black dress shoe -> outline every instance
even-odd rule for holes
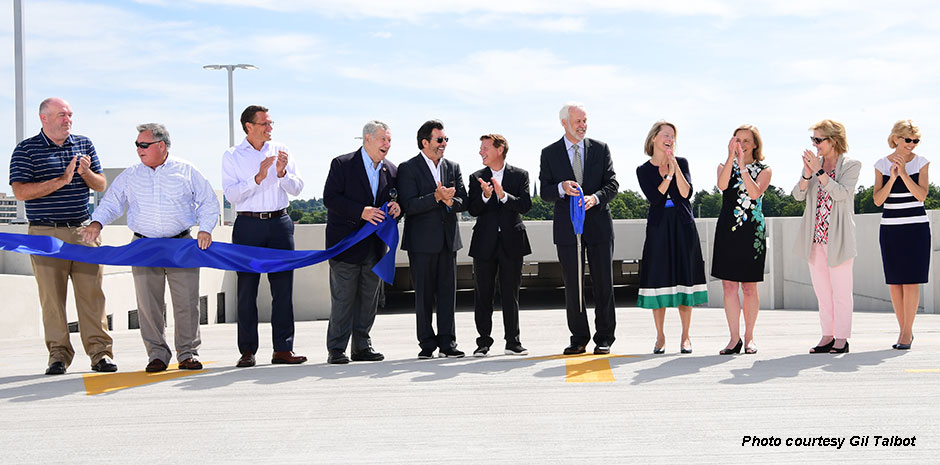
[[[116,372],[118,369],[117,365],[112,362],[106,357],[102,357],[98,362],[91,367],[93,371],[100,372]]]
[[[564,349],[563,352],[564,355],[571,355],[582,354],[586,352],[586,345],[571,344]]]
[[[50,364],[45,372],[46,375],[60,375],[66,373],[66,366],[64,362],[59,361],[55,361]]]
[[[465,353],[455,348],[447,348],[445,349],[440,349],[439,353],[439,357],[456,358],[461,358],[465,356]]]
[[[328,364],[348,364],[350,361],[342,350],[330,350],[327,361]]]
[[[248,353],[243,353],[239,359],[236,364],[236,367],[242,368],[247,367],[251,367],[255,366],[256,360],[254,354]]]
[[[423,349],[419,352],[418,357],[418,359],[430,359],[434,357],[434,353],[435,349],[433,348],[429,348],[431,349]]]
[[[489,346],[478,346],[474,351],[472,355],[475,357],[486,357],[488,354],[489,350]]]
[[[351,361],[363,361],[372,362],[381,361],[385,358],[383,354],[375,351],[371,346],[363,350],[351,352]]]
[[[594,349],[593,353],[599,355],[605,355],[610,354],[610,346],[608,345],[597,345]]]

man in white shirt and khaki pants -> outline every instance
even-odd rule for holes
[[[197,241],[199,248],[204,250],[210,246],[212,239],[211,234],[219,219],[219,202],[208,180],[191,164],[178,158],[169,156],[170,138],[165,127],[157,122],[137,125],[139,134],[135,143],[141,162],[128,168],[117,177],[92,215],[92,221],[83,231],[85,242],[96,241],[103,226],[119,218],[127,210],[127,226],[134,231],[134,240],[149,238],[178,238],[191,239],[190,228],[195,225],[199,226]],[[198,303],[199,268],[181,268],[132,266],[135,286],[141,334],[149,359],[146,372],[158,372],[166,370],[172,354],[165,338],[165,284],[169,282],[175,322],[175,346],[180,369],[198,370],[204,368],[196,357],[201,344]]]

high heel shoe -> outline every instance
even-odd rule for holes
[[[753,340],[750,344],[745,347],[744,352],[746,354],[756,354],[758,351],[757,346],[753,344]]]
[[[906,344],[900,344],[900,343],[895,345],[895,349],[900,350],[910,350],[913,342],[913,337],[912,335],[910,343]]]
[[[685,346],[680,346],[680,353],[683,354],[691,354],[692,352],[691,342],[689,340],[689,344],[688,348],[684,347]]]
[[[655,345],[654,344],[653,354],[664,354],[664,346],[662,347],[655,347]]]
[[[835,354],[845,353],[849,353],[849,344],[847,340],[846,339],[845,344],[842,348],[835,348],[833,347],[830,351],[830,353]]]
[[[835,339],[831,339],[830,342],[824,345],[818,345],[810,349],[809,353],[814,354],[828,353],[832,350],[834,343]]]
[[[730,349],[726,348],[719,351],[719,355],[724,355],[739,354],[742,348],[743,344],[743,340],[739,338],[738,342],[734,347]]]

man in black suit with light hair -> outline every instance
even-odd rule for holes
[[[414,286],[417,335],[420,348],[419,359],[432,358],[437,348],[441,357],[463,357],[464,353],[457,349],[454,316],[456,285],[456,251],[462,247],[456,215],[467,208],[467,196],[459,165],[443,158],[448,140],[440,120],[431,120],[424,123],[417,132],[417,142],[421,153],[399,165],[398,181],[399,201],[405,216],[405,222],[401,248],[408,252],[411,275]],[[432,313],[436,302],[438,334],[432,328]]]
[[[580,281],[582,277],[578,275],[578,260],[584,260],[577,254],[577,240],[570,217],[569,198],[578,195],[579,186],[584,194],[585,217],[581,241],[589,263],[595,306],[594,354],[609,354],[614,335],[616,320],[612,280],[612,261],[614,238],[609,202],[617,193],[619,185],[616,179],[609,148],[605,143],[585,137],[587,126],[587,114],[582,104],[568,103],[561,108],[560,119],[566,135],[542,150],[540,166],[540,194],[543,200],[554,204],[553,238],[563,272],[568,326],[571,333],[570,344],[563,351],[567,355],[584,353],[591,336],[587,316],[583,308],[583,297],[580,293]]]
[[[333,158],[324,189],[323,200],[327,209],[326,246],[330,247],[369,223],[374,224],[397,219],[401,212],[400,207],[389,195],[396,185],[397,167],[386,158],[391,142],[391,132],[387,124],[374,120],[363,126],[363,145],[359,150]],[[371,235],[330,260],[331,311],[327,334],[328,364],[347,364],[350,360],[345,354],[346,345],[352,337],[350,354],[353,361],[384,361],[384,355],[375,351],[371,343],[370,331],[375,319],[381,282],[372,269],[388,249],[377,235]],[[388,213],[394,218],[388,218],[380,208],[388,201]]]
[[[519,319],[519,294],[523,257],[532,253],[522,217],[531,207],[528,172],[505,163],[509,147],[505,137],[498,134],[481,135],[480,156],[485,167],[469,176],[469,213],[477,218],[473,231],[469,253],[473,260],[475,284],[475,321],[478,335],[474,357],[486,357],[495,340],[491,337],[493,307],[496,279],[499,279],[505,342],[505,355],[525,355],[529,352],[521,345]]]

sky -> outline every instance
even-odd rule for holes
[[[216,188],[221,188],[221,156],[228,144],[226,71],[203,70],[203,64],[255,64],[259,70],[235,70],[234,115],[252,103],[267,106],[275,122],[274,139],[287,144],[306,184],[300,198],[320,198],[331,158],[358,149],[363,124],[375,118],[391,125],[390,161],[399,163],[417,155],[416,130],[426,119],[442,119],[450,141],[445,156],[460,163],[464,177],[482,167],[478,153],[481,134],[502,133],[509,141],[508,163],[527,169],[534,184],[538,175],[540,150],[564,135],[557,112],[566,101],[583,102],[588,116],[587,136],[609,143],[620,189],[639,190],[634,168],[648,160],[641,147],[652,123],[664,119],[678,126],[677,155],[689,159],[693,188],[712,190],[733,129],[744,123],[756,125],[762,133],[766,161],[773,169],[772,184],[789,191],[800,176],[802,150],[811,148],[808,126],[828,117],[846,124],[850,155],[865,164],[859,184],[872,185],[875,161],[891,152],[886,141],[895,120],[911,118],[920,125],[924,139],[914,152],[932,158],[940,120],[940,2],[826,1],[622,0],[540,1],[202,0],[47,1],[25,0],[26,137],[39,133],[38,105],[45,97],[58,96],[70,101],[74,113],[73,132],[91,137],[104,168],[127,167],[139,161],[134,146],[137,123],[165,123],[172,138],[171,155],[192,161]],[[0,11],[0,176],[8,183],[9,158],[15,145],[13,2]],[[236,121],[236,145],[245,137]]]

